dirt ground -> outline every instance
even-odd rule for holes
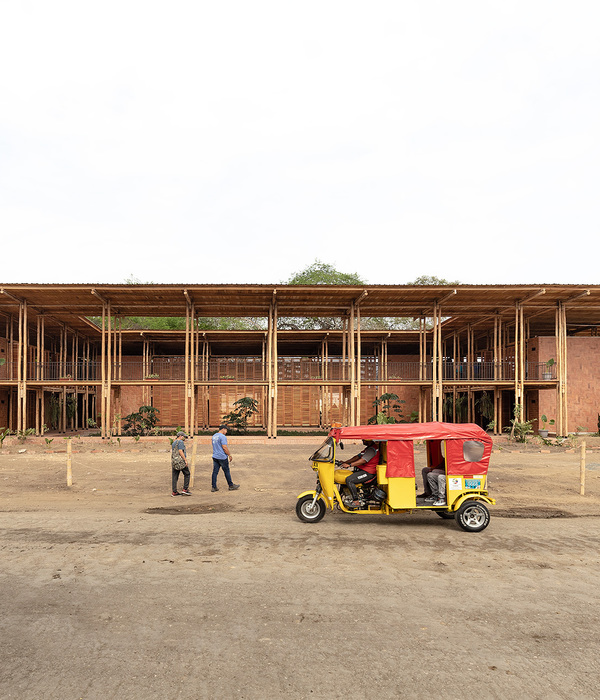
[[[361,516],[329,512],[319,524],[301,524],[294,511],[297,494],[315,485],[308,457],[316,444],[239,444],[230,439],[235,458],[231,471],[240,490],[210,493],[210,454],[206,445],[199,453],[192,498],[171,498],[169,456],[163,447],[145,447],[136,451],[79,452],[73,455],[73,488],[65,487],[65,454],[32,447],[5,449],[0,456],[0,626],[0,697],[24,699],[329,698],[465,697],[594,698],[600,697],[600,631],[598,607],[600,528],[600,450],[587,451],[586,496],[579,496],[579,453],[506,446],[492,454],[489,491],[497,500],[489,527],[480,534],[466,533],[431,513]]]

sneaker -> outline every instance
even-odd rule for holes
[[[445,499],[438,499],[440,500],[436,500],[433,502],[433,506],[438,507],[442,506],[446,506],[447,504]]]
[[[177,491],[173,491],[171,495],[173,496],[173,497],[182,495],[181,493]]]
[[[179,494],[182,495],[186,496],[190,496],[192,495],[190,491],[187,489],[183,489],[181,493]]]
[[[220,490],[216,487],[212,487],[211,490],[212,492],[216,492]]]
[[[231,484],[229,487],[229,490],[236,490],[240,488],[240,485],[235,484]]]
[[[425,502],[428,502],[432,503],[435,502],[437,499],[437,497],[433,496],[428,496],[424,498]]]
[[[416,495],[417,500],[418,499],[425,499],[429,497],[430,495],[431,494],[423,493]]]

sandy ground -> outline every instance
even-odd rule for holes
[[[430,513],[367,517],[328,513],[320,524],[302,524],[294,514],[295,496],[315,483],[308,459],[312,445],[236,445],[232,473],[241,490],[210,493],[209,454],[199,456],[192,498],[171,498],[169,455],[152,447],[135,452],[73,454],[73,488],[65,488],[65,454],[48,454],[42,449],[0,454],[1,639],[0,654],[0,697],[21,699],[190,698],[330,698],[463,697],[594,698],[600,697],[600,635],[598,597],[600,530],[600,453],[587,452],[586,496],[579,496],[579,452],[497,450],[491,459],[490,490],[497,499],[490,526],[481,534],[468,533]]]

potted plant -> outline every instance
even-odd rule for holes
[[[548,429],[546,429],[546,424],[552,427],[555,423],[555,419],[550,419],[544,414],[541,416],[542,428],[538,430],[538,434],[543,438],[547,438],[549,433]]]
[[[542,379],[547,380],[551,380],[553,377],[552,368],[555,363],[554,357],[549,359],[549,360],[545,362],[545,369],[542,374]]]

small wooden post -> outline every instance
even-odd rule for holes
[[[195,471],[197,441],[192,437],[192,455],[190,469],[190,486],[192,489],[194,485]]]
[[[70,487],[72,486],[72,462],[71,458],[72,450],[72,441],[70,436],[67,440],[67,486]]]
[[[585,479],[586,457],[586,441],[584,440],[581,445],[580,462],[580,495],[585,495]]]

